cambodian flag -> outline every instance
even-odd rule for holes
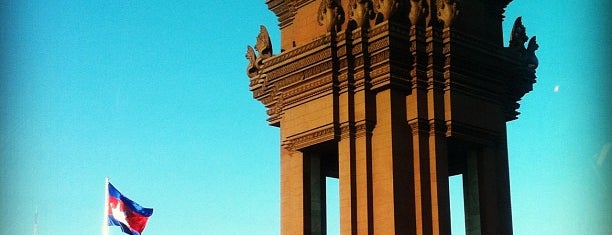
[[[140,235],[145,228],[148,218],[153,213],[153,209],[149,208],[144,208],[120,193],[112,184],[108,183],[108,199],[107,203],[108,226],[121,226],[123,232],[132,235]]]

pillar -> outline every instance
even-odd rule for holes
[[[378,235],[397,234],[414,234],[415,222],[411,219],[415,218],[414,207],[414,192],[410,191],[413,184],[412,154],[410,150],[411,144],[405,141],[410,137],[409,127],[406,120],[406,112],[405,93],[392,88],[376,93],[376,125],[373,131],[372,175],[373,195],[373,218],[374,234]]]
[[[474,150],[467,153],[465,164],[465,169],[463,173],[463,182],[464,204],[465,223],[466,235],[481,235],[480,216],[480,209],[478,179],[478,152]]]
[[[499,142],[483,147],[478,163],[478,171],[480,211],[480,218],[481,234],[491,234],[508,235],[512,234],[511,219],[510,192],[509,182],[507,152],[505,146],[505,141],[502,145]]]
[[[312,235],[322,235],[326,234],[326,221],[325,176],[322,170],[322,164],[321,157],[313,154],[304,153],[300,151],[295,151],[281,148],[281,234]]]

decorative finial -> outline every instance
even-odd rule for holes
[[[457,16],[458,16],[460,12],[459,7],[459,1],[457,0],[438,0],[437,4],[438,8],[438,19],[444,23],[444,27],[451,27],[454,22]]]

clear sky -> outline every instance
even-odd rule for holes
[[[119,190],[142,205],[156,209],[143,234],[279,234],[279,129],[267,125],[264,107],[252,98],[246,74],[246,45],[253,45],[261,24],[268,26],[277,53],[280,38],[275,15],[268,10],[263,0],[187,1],[109,1],[7,0],[0,3],[0,235],[24,235],[33,233],[35,212],[38,211],[38,235],[100,234],[103,213],[104,179],[107,175]],[[522,16],[529,36],[536,35],[540,48],[537,52],[540,61],[534,90],[521,101],[520,118],[508,124],[508,131],[514,234],[612,234],[612,95],[610,1],[586,2],[582,1],[516,0],[507,8],[504,29],[507,38],[515,17]],[[337,226],[330,226],[330,234],[337,234]],[[114,227],[111,234],[121,234],[119,227]]]

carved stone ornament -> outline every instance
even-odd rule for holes
[[[514,22],[510,37],[509,47],[516,50],[520,52],[524,51],[525,49],[524,43],[528,40],[528,36],[526,34],[526,29],[522,22],[522,18],[518,17]]]
[[[257,60],[254,49],[249,45],[247,47],[247,51],[245,55],[246,59],[250,62],[249,63],[246,70],[247,72],[248,77],[251,78],[255,77],[258,73],[257,64],[256,60]]]
[[[340,26],[344,21],[344,12],[342,8],[338,2],[338,0],[322,0],[318,11],[318,15],[317,19],[320,26],[325,26],[328,33],[329,32],[336,31],[334,32],[340,31]]]
[[[444,23],[444,27],[448,27],[452,26],[453,23],[457,16],[458,16],[460,12],[459,7],[459,1],[457,0],[439,0],[437,1],[438,11],[438,19],[442,22]]]
[[[539,46],[536,41],[536,36],[533,36],[529,41],[526,51],[524,59],[529,69],[531,69],[535,70],[538,66],[538,60],[535,54],[535,52],[539,47]]]
[[[366,26],[369,19],[371,19],[374,14],[371,0],[350,0],[349,7],[350,5],[350,15],[351,21],[354,21],[357,25],[357,27],[362,27]]]
[[[258,36],[257,35],[257,40],[255,45],[255,49],[259,54],[259,58],[256,59],[256,68],[260,69],[263,65],[263,60],[271,57],[272,55],[272,47],[271,40],[269,36],[268,32],[265,26],[261,25],[260,28],[260,32]]]
[[[269,34],[265,26],[261,25],[260,28],[260,32],[258,36],[257,37],[257,41],[255,45],[255,51],[256,49],[259,54],[260,59],[264,59],[268,58],[272,56],[272,47],[271,40],[269,36]]]
[[[523,25],[521,17],[518,17],[515,21],[511,32],[509,46],[510,49],[521,54],[523,61],[529,69],[535,70],[538,66],[538,60],[535,54],[535,52],[539,47],[536,41],[536,37],[534,36],[530,39],[526,49],[524,44],[529,38],[526,33],[526,27]]]
[[[425,0],[410,0],[410,5],[409,18],[412,25],[416,25],[420,23],[428,14],[428,9],[427,4]]]
[[[384,18],[384,20],[389,20],[392,16],[400,7],[401,0],[376,0],[377,5],[376,3],[378,13],[382,14]]]

